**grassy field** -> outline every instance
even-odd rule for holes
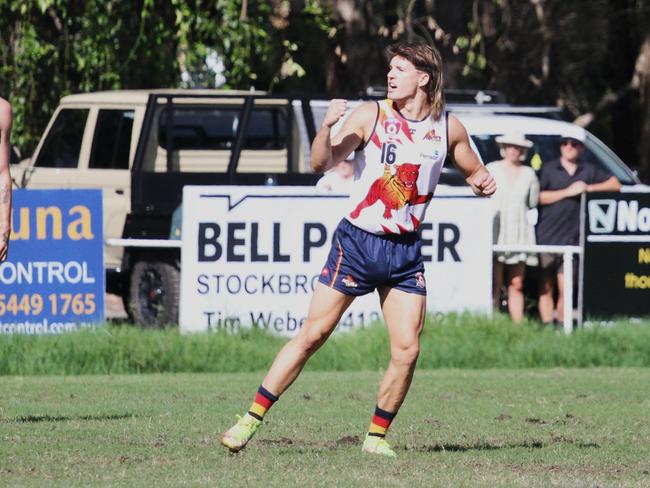
[[[0,486],[352,486],[439,486],[443,487],[510,486],[545,487],[650,486],[650,370],[646,368],[622,368],[558,369],[418,370],[410,393],[388,436],[399,454],[396,460],[380,459],[360,453],[360,443],[368,424],[381,371],[349,372],[305,372],[269,413],[266,424],[248,449],[234,456],[217,445],[218,437],[248,406],[262,376],[258,373],[116,375],[0,377]]]
[[[53,336],[0,335],[0,375],[55,375],[153,373],[223,373],[265,370],[286,339],[274,336],[258,329],[245,329],[231,334],[225,332],[183,335],[175,328],[163,330],[143,330],[131,325],[102,327],[92,330]],[[539,368],[562,367],[650,367],[650,321],[634,323],[622,321],[610,325],[579,329],[569,336],[549,328],[541,330],[537,322],[528,322],[521,326],[514,325],[506,316],[489,317],[450,314],[436,319],[428,317],[422,337],[419,364],[420,369],[447,368]],[[387,365],[389,350],[386,330],[382,323],[353,333],[335,334],[309,362],[308,369],[312,371],[347,371],[376,370]]]

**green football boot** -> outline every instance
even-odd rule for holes
[[[384,456],[389,457],[396,457],[396,455],[384,437],[375,436],[367,435],[365,439],[362,447],[362,451],[366,453],[375,454]]]
[[[238,417],[238,422],[228,430],[221,435],[221,444],[227,448],[232,452],[238,452],[244,448],[262,424],[262,420],[259,420],[247,413],[242,417]]]

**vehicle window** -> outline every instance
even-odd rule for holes
[[[611,175],[615,175],[623,184],[633,184],[634,182],[625,170],[622,162],[616,161],[617,157],[604,149],[594,141],[589,138],[586,142],[582,159],[585,164],[595,165]],[[559,140],[559,135],[526,135],[527,139],[533,141],[534,145],[528,153],[524,163],[538,170],[541,164],[560,157]],[[502,159],[498,146],[495,141],[496,135],[473,135],[472,138],[485,163]]]
[[[559,154],[558,136],[554,135],[550,136],[540,135],[526,135],[526,138],[534,142],[534,146],[528,152],[527,157],[523,164],[531,166],[531,160],[538,157],[543,162],[552,160],[558,158]],[[501,160],[500,149],[495,140],[496,135],[481,135],[477,136],[473,135],[472,138],[483,158],[486,164],[493,161]]]
[[[249,123],[246,133],[244,144],[244,149],[282,149],[286,148],[286,132],[287,124],[286,111],[274,108],[258,109],[254,108]]]
[[[180,108],[176,107],[173,112],[173,148],[177,150],[229,150],[233,147],[239,124],[240,107],[208,108]],[[249,120],[244,142],[243,149],[285,149],[287,144],[287,115],[285,109],[280,107],[254,107]],[[161,147],[167,150],[167,108],[160,112],[158,140]]]
[[[59,113],[47,136],[45,141],[35,163],[36,167],[73,168],[77,167],[84,130],[88,114],[88,109],[63,109]]]
[[[631,185],[637,183],[636,182],[629,169],[612,150],[599,140],[594,137],[589,133],[585,144],[588,152],[592,156],[594,160],[599,162],[600,166],[609,173],[617,177],[621,183]]]
[[[129,165],[129,153],[130,149],[134,114],[134,110],[105,109],[101,109],[98,114],[93,140],[89,164],[89,168],[100,169],[128,169]]]
[[[328,106],[312,106],[312,111],[314,122],[314,126],[317,128],[321,127],[323,121],[326,113],[327,111]]]

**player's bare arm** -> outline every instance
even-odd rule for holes
[[[357,149],[362,142],[367,140],[374,125],[377,113],[377,105],[373,102],[367,102],[357,107],[349,116],[334,138],[331,138],[331,129],[345,114],[347,107],[347,101],[342,99],[335,99],[331,101],[321,127],[314,140],[311,150],[311,167],[314,172],[324,172],[346,158],[352,152]]]
[[[0,98],[0,261],[6,260],[7,255],[11,225],[10,227],[11,204],[11,179],[9,167],[10,163],[10,133],[12,122],[12,116],[11,105],[6,101]]]
[[[476,195],[481,196],[491,196],[496,190],[496,184],[492,176],[483,165],[469,143],[469,137],[466,130],[460,121],[454,115],[449,115],[448,123],[449,131],[449,153],[454,163],[461,172]]]

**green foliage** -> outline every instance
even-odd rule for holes
[[[311,28],[310,36],[328,31],[331,22],[328,12],[317,0],[305,1],[303,10],[287,1],[278,2],[275,10],[271,3],[236,0],[144,0],[128,1],[0,0],[0,93],[14,104],[15,121],[12,141],[26,156],[31,153],[61,97],[71,93],[113,89],[161,88],[179,86],[181,81],[181,63],[193,79],[187,86],[215,87],[214,73],[206,61],[213,52],[224,62],[225,88],[271,88],[285,80],[305,76],[305,70],[298,59],[301,44],[294,37],[304,38],[305,24]]]
[[[267,61],[272,51],[269,32],[264,29],[263,25],[271,10],[270,4],[263,2],[251,2],[245,16],[240,3],[226,0],[218,0],[216,5],[221,17],[218,30],[214,32],[213,42],[217,43],[218,51],[223,56],[226,65],[228,86],[245,88],[254,86],[257,79],[256,65],[263,64]]]
[[[443,53],[447,87],[493,89],[503,91],[513,103],[559,105],[574,117],[597,108],[606,93],[618,94],[630,84],[637,56],[648,25],[649,1],[577,0],[573,2],[550,0],[542,2],[506,2],[501,0],[416,2],[410,0],[343,2],[324,0],[275,0],[271,2],[244,0],[0,0],[0,94],[14,103],[15,119],[13,141],[28,157],[60,98],[68,93],[118,88],[185,87],[213,87],[341,94],[364,92],[369,86],[383,86],[385,78],[384,48],[393,41],[418,37],[436,45]],[[599,115],[590,128],[629,162],[639,161],[639,135],[645,115],[643,97],[630,96],[620,102],[613,115]],[[223,70],[214,67],[221,61]]]
[[[0,2],[0,59],[4,68],[0,72],[0,92],[9,97],[15,108],[15,125],[13,141],[27,156],[34,147],[44,127],[61,97],[70,93],[120,88],[170,87],[177,81],[177,43],[173,12],[164,1],[142,0],[135,2],[90,0],[85,2],[69,2],[54,0]]]
[[[475,9],[471,19],[467,24],[467,33],[460,36],[461,43],[457,45],[465,58],[462,73],[472,85],[497,89],[507,93],[513,102],[527,104],[535,103],[554,104],[559,101],[575,115],[588,111],[606,91],[608,81],[604,74],[608,54],[609,36],[608,22],[616,8],[608,0],[577,0],[573,2],[558,0],[549,0],[544,2],[481,2],[481,7]]]
[[[469,36],[460,36],[456,38],[455,45],[458,49],[465,52],[466,60],[462,72],[463,76],[467,76],[476,71],[480,72],[486,69],[487,61],[484,53],[482,50],[482,36],[475,22],[468,22],[468,28]]]
[[[143,330],[129,326],[113,326],[57,336],[0,336],[0,374],[40,375],[45,374],[106,374],[172,372],[225,372],[262,371],[268,367],[285,340],[256,329],[243,329],[234,334],[220,333],[180,335],[176,329],[159,331]],[[505,316],[494,319],[467,315],[449,315],[425,324],[418,367],[423,369],[446,368],[482,368],[626,366],[650,367],[650,324],[630,325],[623,322],[611,327],[596,327],[577,331],[569,337],[551,330],[539,330],[535,322],[516,327]],[[376,370],[386,367],[389,357],[389,346],[385,328],[379,325],[354,333],[334,335],[307,364],[307,370],[322,371]]]

